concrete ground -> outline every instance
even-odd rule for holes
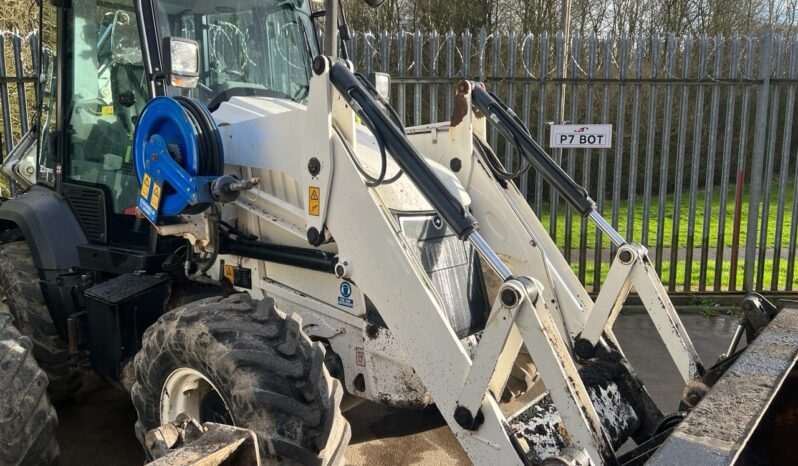
[[[348,463],[352,465],[419,465],[468,464],[467,458],[435,408],[419,411],[394,410],[374,403],[362,403],[346,413],[353,430],[352,440],[347,453]],[[127,394],[117,389],[101,385],[93,390],[88,390],[75,401],[57,407],[60,421],[57,433],[62,455],[62,465],[104,465],[133,466],[143,464],[143,455],[133,432],[136,416]],[[648,317],[644,314],[622,315],[615,324],[615,331],[630,361],[640,374],[653,398],[664,412],[672,412],[677,406],[682,386],[676,370],[673,366]],[[708,317],[696,314],[689,314],[681,317],[706,365],[712,364],[719,354],[723,352],[736,325],[736,318],[724,316]]]

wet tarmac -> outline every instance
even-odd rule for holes
[[[419,465],[468,464],[466,456],[435,408],[418,411],[397,410],[371,403],[362,403],[346,413],[353,430],[352,442],[347,452],[347,462],[352,465]],[[127,394],[117,389],[99,384],[95,389],[84,392],[76,401],[57,406],[60,422],[57,433],[62,455],[62,466],[85,465],[104,465],[133,466],[143,464],[143,455],[133,432],[133,426],[136,416]],[[682,384],[679,376],[647,315],[638,313],[622,316],[615,322],[615,332],[628,358],[645,382],[650,394],[664,412],[671,412],[677,407]],[[736,318],[723,315],[709,317],[699,314],[686,314],[682,319],[705,365],[711,365],[726,348],[737,322]]]

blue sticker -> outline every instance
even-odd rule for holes
[[[156,224],[158,215],[157,210],[152,207],[147,199],[142,197],[139,197],[137,205],[139,209],[151,223]]]
[[[340,295],[338,298],[338,305],[351,308],[353,307],[353,301],[350,297],[352,292],[351,284],[347,281],[343,281],[340,286]]]

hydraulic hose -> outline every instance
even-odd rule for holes
[[[379,133],[378,139],[381,139],[385,147],[404,174],[408,176],[443,219],[461,239],[465,239],[477,229],[477,221],[458,199],[454,197],[408,140],[405,134],[390,119],[343,61],[328,58],[316,57],[330,60],[330,79],[333,85],[347,101],[354,111],[372,126],[375,133]]]
[[[515,115],[498,99],[486,91],[481,84],[472,82],[472,102],[497,128],[508,140],[512,141],[527,160],[549,183],[553,185],[568,202],[583,216],[588,216],[596,210],[596,203],[589,195],[586,189],[577,183],[546,153],[544,149],[537,144]]]
[[[379,93],[372,83],[363,75],[359,73],[355,73],[355,75],[361,83],[369,92],[372,97],[380,102],[383,106],[388,115],[397,127],[404,131],[405,129],[403,124],[399,116],[387,100],[383,97]]]

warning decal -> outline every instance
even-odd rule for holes
[[[142,183],[140,194],[142,197],[147,198],[149,195],[151,180],[150,175],[145,173],[143,178]]]
[[[151,222],[155,224],[158,217],[158,211],[162,189],[163,180],[153,179],[150,175],[145,173],[142,180],[142,183],[137,205],[138,210]]]
[[[248,289],[252,289],[252,273],[251,269],[244,267],[225,264],[224,267],[224,276],[233,286]]]
[[[161,193],[161,189],[160,185],[156,183],[153,187],[152,194],[150,201],[151,206],[155,209],[157,210],[159,206],[159,204]]]
[[[309,189],[308,214],[314,216],[319,216],[320,212],[320,188],[311,186]]]

